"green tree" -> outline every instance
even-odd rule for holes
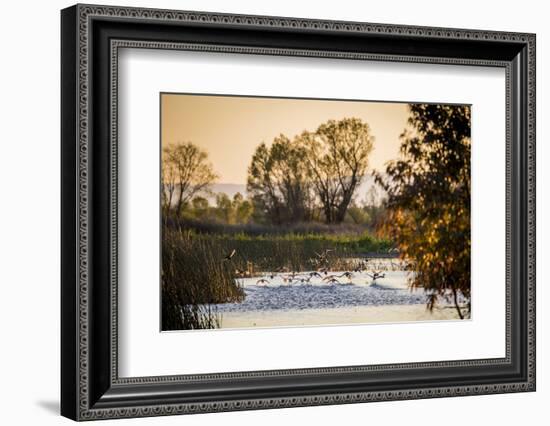
[[[245,224],[249,222],[249,221],[252,216],[254,210],[252,202],[244,198],[241,193],[237,192],[234,196],[232,202],[235,213],[236,222],[241,224]]]
[[[180,216],[185,205],[195,196],[203,192],[207,192],[217,177],[210,162],[209,163],[207,153],[195,145],[190,142],[164,146],[162,154],[162,175],[163,189],[162,193],[163,201],[163,209],[167,213],[173,209],[176,215]]]
[[[370,218],[368,214],[363,207],[359,206],[353,201],[348,208],[347,212],[347,216],[350,222],[359,225],[365,225],[369,224]]]
[[[235,214],[232,201],[229,196],[225,193],[217,193],[216,196],[216,207],[217,205],[216,211],[218,216],[224,223],[231,224],[235,224]]]
[[[471,151],[470,128],[470,108],[465,106],[410,104],[409,126],[402,135],[401,158],[388,164],[385,176],[378,174],[377,179],[387,193],[386,205],[388,213],[384,228],[398,244],[401,255],[414,263],[415,275],[411,282],[412,286],[425,288],[429,296],[428,307],[432,310],[439,297],[451,297],[461,319],[465,316],[464,308],[459,305],[460,294],[470,302],[470,161]]]
[[[273,144],[268,148],[264,142],[257,147],[248,170],[247,189],[258,210],[262,211],[273,223],[296,222],[311,220],[313,206],[313,193],[305,162],[305,152],[303,148],[294,143],[285,136],[281,135],[273,140]]]
[[[254,210],[252,202],[244,198],[244,197],[241,193],[237,192],[232,199],[225,193],[218,193],[216,196],[216,207],[215,212],[218,219],[227,224],[245,224],[249,222]]]
[[[272,172],[273,162],[272,162],[269,148],[265,143],[261,143],[256,149],[252,157],[250,165],[248,169],[247,186],[247,192],[250,194],[255,206],[256,215],[261,214],[268,218],[275,223],[280,223],[282,214],[283,203],[279,195],[277,194],[276,185],[272,177]]]
[[[201,196],[197,196],[193,198],[191,202],[194,216],[200,219],[205,219],[207,216],[209,212],[209,202],[207,198]]]
[[[357,118],[345,118],[341,120],[331,120],[319,126],[315,133],[303,132],[297,139],[297,144],[304,150],[308,173],[312,180],[317,195],[321,203],[326,223],[341,223],[344,219],[348,208],[353,198],[355,191],[360,184],[367,170],[369,156],[373,148],[374,139],[372,135],[368,124]]]

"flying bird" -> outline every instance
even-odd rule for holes
[[[224,257],[223,261],[229,261],[233,258],[236,253],[236,249],[234,249]]]
[[[335,275],[330,275],[325,277],[324,276],[323,281],[329,281],[335,279],[336,279],[339,277]]]
[[[366,273],[366,275],[370,277],[373,281],[375,281],[379,278],[384,278],[385,276],[385,274],[378,271],[373,271],[373,273],[372,274]]]
[[[327,268],[323,267],[325,268],[320,268],[317,270],[319,273],[323,273],[325,275],[329,274],[328,273],[328,268]]]
[[[351,280],[353,276],[353,274],[351,272],[347,271],[338,276],[341,277],[346,277],[351,283]]]

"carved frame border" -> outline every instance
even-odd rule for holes
[[[77,105],[77,198],[78,208],[76,244],[78,256],[77,297],[77,338],[78,346],[76,419],[85,420],[119,417],[133,417],[190,413],[347,403],[527,391],[535,390],[535,36],[531,34],[377,24],[256,16],[85,5],[78,5],[76,13],[78,18]],[[527,225],[528,233],[527,260],[528,330],[527,353],[528,381],[476,386],[457,386],[377,392],[341,393],[296,397],[280,397],[201,403],[181,403],[122,408],[93,408],[89,398],[89,302],[88,294],[89,260],[89,125],[89,65],[90,43],[89,32],[91,20],[98,17],[107,18],[112,17],[145,21],[199,22],[205,23],[273,28],[298,28],[307,30],[370,33],[390,35],[397,34],[435,38],[478,40],[495,40],[522,43],[527,46],[528,69],[527,82],[527,130],[528,138]],[[448,58],[381,55],[320,51],[204,45],[132,40],[111,40],[111,140],[112,144],[111,193],[111,287],[111,337],[112,341],[111,380],[114,385],[159,383],[257,376],[290,375],[351,371],[366,371],[421,367],[485,365],[507,363],[510,359],[510,252],[510,213],[511,197],[510,164],[512,160],[510,147],[511,131],[509,127],[511,81],[509,62]],[[116,140],[118,48],[143,48],[212,51],[231,53],[310,56],[332,58],[408,62],[440,63],[505,67],[506,71],[507,148],[506,159],[507,237],[506,282],[506,359],[494,359],[353,367],[330,367],[319,369],[282,370],[191,376],[171,376],[132,378],[119,378],[117,371],[117,242],[117,166]]]

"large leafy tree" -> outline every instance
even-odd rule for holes
[[[305,131],[293,140],[283,135],[276,137],[270,148],[263,142],[255,151],[248,172],[247,190],[252,196],[258,211],[264,211],[273,223],[292,222],[312,220],[316,210],[321,210],[327,223],[339,223],[343,221],[356,189],[360,184],[367,170],[369,155],[373,147],[373,139],[368,124],[356,118],[345,118],[341,120],[330,120],[319,126],[315,132]]]
[[[309,171],[327,223],[341,223],[352,200],[355,191],[360,184],[366,172],[368,165],[369,156],[373,148],[373,138],[368,124],[357,118],[345,118],[341,120],[330,120],[323,124],[313,133],[305,132],[297,139],[297,143],[304,149]]]
[[[415,274],[411,281],[412,286],[425,288],[429,296],[428,308],[432,309],[439,297],[451,298],[461,319],[467,313],[461,301],[461,295],[470,304],[470,185],[471,181],[470,164],[471,149],[470,128],[470,108],[465,106],[414,104],[410,106],[409,126],[402,135],[401,158],[388,164],[385,175],[378,174],[377,179],[387,193],[387,219],[383,227],[397,243],[402,256],[414,264]]]
[[[257,147],[248,170],[247,190],[251,195],[257,210],[262,211],[274,223],[297,222],[310,220],[313,212],[313,196],[305,162],[305,152],[303,148],[294,143],[285,136],[281,135],[275,138],[270,148],[264,142]]]
[[[208,190],[217,177],[210,162],[209,163],[207,153],[192,143],[187,142],[185,143],[167,145],[163,149],[162,155],[163,207],[166,213],[173,210],[178,217],[181,214],[183,207],[197,195]]]

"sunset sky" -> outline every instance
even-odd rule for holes
[[[171,94],[161,94],[161,132],[163,145],[190,141],[207,152],[216,172],[220,176],[219,183],[245,184],[249,164],[255,149],[262,141],[269,145],[280,133],[292,138],[305,130],[315,131],[319,125],[330,119],[337,119],[355,117],[367,122],[375,139],[374,148],[371,154],[369,169],[381,170],[387,161],[397,158],[400,144],[399,136],[404,130],[408,116],[407,104],[358,101],[343,101],[215,96]]]

